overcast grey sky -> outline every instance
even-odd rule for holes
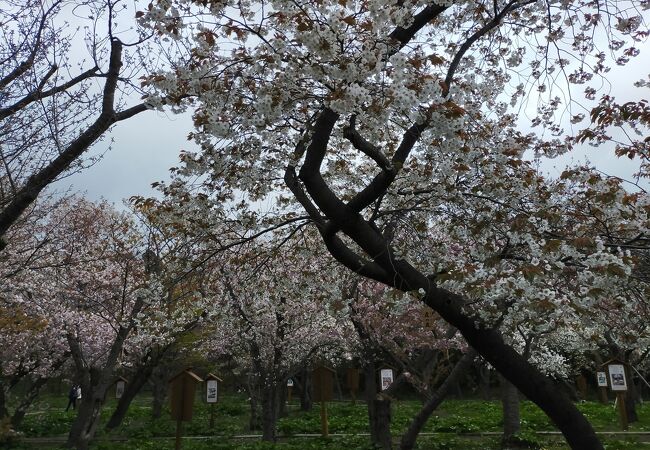
[[[108,137],[113,140],[112,149],[94,166],[64,179],[54,185],[54,189],[61,191],[69,190],[85,194],[91,200],[105,199],[119,206],[123,200],[134,195],[152,196],[156,193],[151,187],[152,182],[168,179],[168,169],[178,163],[178,155],[181,150],[196,150],[194,144],[185,138],[192,129],[190,114],[178,115],[149,111],[116,125]],[[608,174],[629,179],[639,163],[614,157],[612,149],[585,147],[560,158],[544,162],[541,170],[558,177],[567,164],[584,163],[586,159]],[[625,67],[613,67],[607,78],[611,83],[610,92],[621,102],[639,100],[638,96],[649,97],[647,89],[634,88],[633,83],[643,78],[647,78],[650,67],[647,63],[650,43],[639,44],[642,54]],[[105,152],[108,139],[91,149],[92,156]],[[584,87],[576,86],[576,98],[581,98]],[[574,131],[586,127],[588,119],[575,127]]]
[[[58,190],[70,190],[76,192],[85,193],[86,197],[92,200],[103,198],[118,205],[126,198],[135,195],[151,196],[156,193],[151,187],[152,182],[168,179],[168,169],[178,164],[178,155],[181,150],[196,150],[196,146],[187,140],[187,135],[192,129],[192,122],[189,115],[164,114],[156,111],[147,111],[115,126],[105,141],[98,144],[91,151],[92,155],[104,154],[101,160],[91,167],[57,182],[53,187]],[[112,138],[112,148],[106,153],[106,147]]]

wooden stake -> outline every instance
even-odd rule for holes
[[[327,404],[325,401],[321,401],[321,418],[322,436],[324,437],[328,437],[328,427],[327,408]]]
[[[287,403],[288,405],[291,401],[292,393],[292,386],[288,386],[287,389]]]
[[[214,403],[211,403],[210,412],[210,421],[209,425],[210,429],[213,429],[214,427]]]
[[[608,404],[608,400],[607,387],[605,387],[601,386],[600,388],[599,386],[599,392],[600,402],[604,404]]]
[[[181,448],[182,425],[182,420],[177,420],[176,428],[175,449],[176,450],[180,450]]]

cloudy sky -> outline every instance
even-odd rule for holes
[[[106,153],[108,139],[91,149],[93,155],[104,154],[103,158],[93,166],[80,173],[68,177],[55,184],[54,188],[60,191],[70,190],[83,193],[92,200],[104,198],[120,206],[123,200],[135,195],[151,196],[156,193],[150,186],[152,182],[168,179],[168,169],[178,163],[178,155],[181,150],[196,150],[195,146],[185,138],[193,128],[189,114],[180,116],[150,111],[139,115],[114,127],[109,137],[112,142],[112,149]],[[568,164],[583,163],[588,160],[606,173],[628,179],[636,171],[637,162],[616,158],[611,149],[585,147],[561,158],[543,163],[542,170],[557,177]],[[608,76],[611,86],[607,89],[621,102],[639,100],[638,95],[648,98],[648,89],[638,89],[633,87],[634,82],[648,77],[647,53],[650,53],[650,44],[640,44],[643,53],[625,67],[614,67]],[[582,97],[580,86],[577,86],[576,98]],[[575,128],[573,132],[585,126],[587,121]]]
[[[190,115],[179,116],[152,111],[148,111],[115,126],[106,140],[92,148],[91,155],[104,155],[97,163],[81,172],[68,177],[55,184],[55,189],[62,191],[69,190],[83,193],[92,200],[103,198],[119,205],[122,200],[134,195],[152,196],[155,192],[150,186],[152,182],[168,179],[168,169],[178,164],[178,155],[181,150],[196,150],[194,144],[186,140],[187,134],[193,129]],[[109,141],[112,141],[110,150],[106,151]]]

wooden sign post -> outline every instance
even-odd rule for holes
[[[621,421],[621,426],[623,430],[628,430],[628,419],[625,404],[625,393],[627,390],[627,383],[625,373],[625,365],[621,361],[615,360],[610,360],[603,365],[606,365],[609,376],[609,384],[610,388],[616,395],[616,400]]]
[[[359,370],[356,368],[348,368],[346,374],[346,383],[351,395],[352,399],[352,404],[355,405],[356,403],[356,393],[359,388]]]
[[[214,406],[218,401],[218,383],[222,381],[219,377],[211,373],[205,376],[206,384],[206,401],[210,406],[210,419],[209,426],[211,429],[214,428]]]
[[[291,400],[292,392],[292,390],[294,383],[293,381],[290,377],[287,381],[287,404],[290,404]]]
[[[333,384],[334,374],[333,370],[323,366],[315,368],[312,374],[314,401],[320,402],[321,410],[321,419],[322,437],[328,437],[329,432],[328,428],[327,407],[327,402],[332,401],[334,388]]]
[[[177,422],[176,433],[175,450],[180,450],[181,446],[182,426],[182,422],[191,420],[192,416],[196,385],[203,381],[199,376],[189,370],[185,370],[174,376],[170,381],[170,394],[171,418]]]
[[[601,403],[606,404],[608,403],[607,389],[608,385],[607,380],[607,376],[606,372],[600,371],[596,373],[598,390],[599,390],[599,398]]]
[[[587,381],[583,374],[581,374],[577,376],[576,380],[576,384],[578,391],[580,395],[580,400],[585,401],[587,400]]]
[[[124,377],[119,377],[115,383],[115,399],[119,399],[123,396],[125,389],[127,381]]]

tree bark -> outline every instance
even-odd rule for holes
[[[257,383],[252,375],[249,375],[246,386],[249,394],[250,407],[249,430],[259,430],[261,421],[259,410],[259,396],[257,388]]]
[[[272,385],[268,386],[264,386],[262,393],[262,441],[275,442],[277,439],[277,423],[279,415],[280,391],[277,385]]]
[[[279,392],[278,417],[284,417],[288,416],[287,404],[288,396],[288,389],[286,380],[284,380],[282,384],[278,387]]]
[[[81,382],[82,398],[77,407],[77,415],[71,427],[66,445],[70,448],[74,448],[78,450],[88,450],[91,441],[94,437],[101,418],[101,412],[104,402],[108,386],[104,376],[103,378],[97,370],[91,370],[86,373]]]
[[[168,368],[164,366],[158,366],[153,369],[150,379],[151,379],[152,394],[152,419],[159,419],[162,415],[162,413],[168,392]]]
[[[638,415],[636,409],[636,403],[638,399],[636,390],[637,388],[630,373],[626,370],[626,374],[629,375],[628,382],[628,389],[625,393],[625,407],[628,420],[628,423],[633,423],[638,421]]]
[[[8,417],[9,417],[9,412],[7,406],[7,397],[6,388],[4,383],[0,383],[0,421]]]
[[[410,423],[400,442],[400,450],[411,450],[415,448],[417,438],[430,416],[444,400],[448,394],[453,384],[461,380],[467,373],[477,353],[473,349],[469,349],[456,364],[450,373],[440,386],[427,401]]]
[[[373,426],[376,440],[374,444],[376,448],[384,450],[392,450],[392,436],[390,430],[390,426],[392,417],[391,410],[391,400],[387,397],[378,393],[373,401],[374,417],[374,421],[371,425]]]
[[[520,430],[520,406],[519,393],[517,389],[513,384],[503,377],[500,377],[501,387],[501,400],[503,412],[503,426],[502,445],[505,449],[516,444],[514,437]]]
[[[491,389],[490,385],[491,379],[491,372],[488,366],[484,364],[481,364],[478,369],[479,381],[479,389],[483,400],[490,400],[491,396]]]
[[[376,366],[372,361],[364,366],[365,395],[367,404],[370,430],[371,442],[374,448],[385,450],[390,450],[392,447],[392,438],[390,430],[391,416],[391,402],[389,398],[378,393],[376,370]]]
[[[304,367],[300,373],[300,411],[312,411],[313,403],[311,393],[311,377],[309,372]]]

